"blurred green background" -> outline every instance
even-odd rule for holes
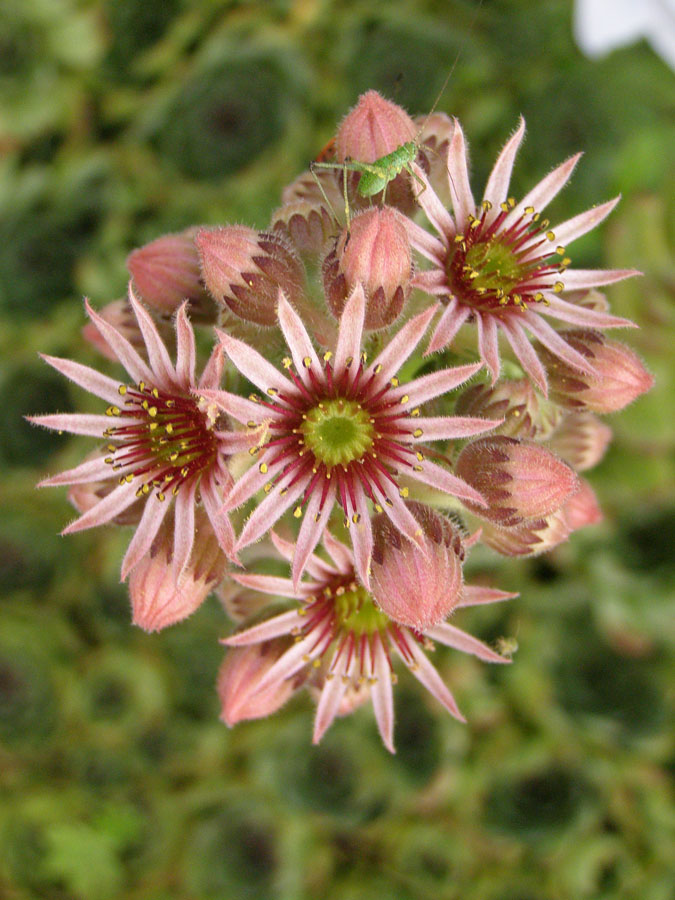
[[[0,898],[72,900],[215,900],[232,897],[265,900],[575,900],[579,898],[671,900],[675,825],[669,779],[675,758],[672,723],[675,496],[673,386],[675,76],[644,42],[591,62],[575,47],[569,0],[425,0],[372,5],[358,0],[240,0],[0,0],[0,391],[2,403],[0,557]],[[643,356],[657,380],[655,390],[610,421],[617,435],[611,451],[591,477],[607,519],[547,557],[519,563],[476,552],[468,573],[522,594],[499,609],[466,610],[456,623],[490,641],[514,635],[520,645],[511,667],[489,667],[448,650],[434,657],[470,722],[465,727],[450,719],[404,675],[397,689],[396,757],[381,748],[369,706],[334,725],[318,749],[310,746],[312,703],[302,694],[274,719],[227,728],[219,722],[215,680],[228,620],[214,597],[188,622],[155,636],[133,629],[118,566],[128,535],[110,528],[59,538],[72,513],[62,491],[34,491],[38,477],[76,463],[92,443],[27,427],[22,414],[82,408],[83,395],[38,361],[37,350],[94,362],[81,337],[83,293],[100,305],[125,293],[125,256],[134,246],[194,223],[240,222],[264,228],[285,184],[308,165],[362,90],[375,87],[416,113],[428,111],[458,53],[460,57],[438,107],[461,117],[471,145],[474,183],[479,187],[522,111],[529,133],[514,173],[516,197],[570,153],[586,151],[572,183],[550,209],[554,223],[621,192],[624,199],[607,224],[571,247],[574,265],[638,267],[646,276],[609,289],[613,310],[639,322],[642,331],[623,335]]]

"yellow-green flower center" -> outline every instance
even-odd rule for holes
[[[389,618],[377,608],[371,596],[364,587],[357,585],[333,598],[336,626],[336,630],[343,629],[357,637],[364,635],[369,635],[386,630],[390,623]]]
[[[374,427],[369,414],[358,402],[342,398],[337,398],[332,400],[322,402],[307,413],[300,428],[303,436],[305,446],[313,453],[317,461],[323,463],[328,469],[339,465],[345,466],[362,458],[372,446],[375,434]]]
[[[506,295],[518,286],[524,273],[524,267],[515,259],[511,248],[498,241],[490,241],[475,244],[468,249],[465,256],[466,271],[471,280],[471,288],[481,294],[485,291],[501,292]]]

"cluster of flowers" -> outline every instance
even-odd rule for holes
[[[613,199],[552,228],[541,212],[568,181],[579,156],[566,160],[518,202],[508,195],[511,170],[525,130],[522,120],[496,161],[479,205],[470,191],[465,137],[458,121],[438,113],[418,122],[375,92],[368,92],[345,118],[317,167],[288,185],[265,233],[241,225],[195,228],[159,238],[129,255],[129,295],[96,312],[89,306],[85,336],[103,355],[123,364],[129,377],[122,383],[72,360],[44,357],[55,369],[108,404],[103,414],[50,414],[32,418],[39,425],[104,441],[80,466],[42,481],[42,485],[70,485],[69,497],[79,514],[64,534],[111,522],[136,528],[123,561],[136,625],[153,632],[184,619],[215,589],[239,628],[222,642],[229,648],[218,682],[225,723],[268,715],[303,686],[316,698],[315,743],[335,718],[371,699],[382,742],[393,752],[395,657],[458,719],[463,718],[451,693],[426,654],[438,642],[490,662],[509,661],[447,620],[456,609],[515,597],[492,587],[463,583],[464,554],[479,540],[507,557],[544,553],[601,516],[592,489],[578,474],[600,461],[612,433],[596,416],[618,410],[650,387],[652,379],[633,352],[599,330],[632,324],[610,314],[598,287],[630,277],[635,271],[572,270],[565,246],[603,220],[617,203]],[[384,178],[385,189],[373,198],[362,197],[358,162],[374,164],[406,143],[420,147],[415,162]],[[200,368],[194,326],[216,339],[210,356]],[[273,555],[289,576],[267,574]]]

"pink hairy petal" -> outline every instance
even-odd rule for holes
[[[234,549],[238,551],[252,543],[265,534],[284,513],[302,494],[307,484],[309,476],[299,481],[282,494],[283,482],[274,488],[248,518]]]
[[[89,367],[70,360],[44,354],[40,354],[42,359],[70,380],[91,393],[110,403],[116,404],[120,402],[119,383]]]
[[[492,376],[493,386],[499,377],[500,371],[500,362],[498,344],[497,324],[493,316],[478,314],[476,318],[478,329],[478,342],[481,358],[485,360],[486,365]]]
[[[417,193],[417,199],[429,221],[443,238],[447,242],[453,239],[456,233],[456,226],[451,216],[430,184],[425,172],[418,164],[414,163],[413,170],[420,180],[424,183],[424,187]],[[443,256],[445,248],[443,242],[433,236],[406,218],[405,223],[412,246],[430,260],[435,261]]]
[[[499,204],[507,199],[509,186],[514,163],[519,148],[525,131],[525,121],[521,115],[518,128],[505,144],[497,159],[488,179],[484,194],[484,200],[492,204],[492,209],[487,212],[485,221],[490,222],[500,213]]]
[[[298,536],[292,567],[293,582],[297,586],[303,573],[328,521],[334,505],[334,488],[331,484],[330,492],[326,499],[323,507],[320,511],[321,494],[318,490],[313,492],[308,502]]]
[[[276,576],[271,576],[243,573],[231,573],[230,576],[233,580],[242,585],[270,595],[280,596],[295,599],[299,599],[298,592],[290,579]]]
[[[125,473],[126,469],[117,470],[113,473],[111,466],[105,463],[103,457],[98,457],[94,459],[87,460],[76,467],[45,479],[39,483],[38,487],[69,485],[101,481],[116,477],[121,473]]]
[[[466,721],[459,710],[452,694],[441,678],[438,672],[430,662],[415,640],[404,630],[408,639],[406,644],[413,658],[412,663],[404,657],[396,642],[393,643],[395,648],[411,672],[434,697],[456,718],[462,722]]]
[[[592,270],[568,269],[561,277],[567,291],[578,290],[607,285],[621,281],[631,277],[642,275],[639,270],[629,269],[603,270],[603,269]]]
[[[298,391],[295,386],[273,366],[262,357],[259,353],[244,342],[232,337],[219,329],[215,329],[225,351],[234,364],[245,377],[259,388],[267,396],[268,389],[272,388],[285,394],[297,395]]]
[[[313,744],[317,745],[334,720],[339,710],[340,704],[347,688],[347,679],[343,680],[342,673],[338,672],[326,676],[325,682],[321,692],[316,712],[312,740]]]
[[[306,570],[313,577],[325,582],[327,576],[335,575],[335,569],[327,563],[314,554],[311,554],[307,562]],[[281,556],[289,562],[292,562],[296,547],[295,543],[281,538],[276,532],[272,530],[269,535],[272,543]],[[315,583],[306,581],[300,586],[303,597],[317,589]]]
[[[339,572],[345,574],[349,572],[353,569],[354,561],[353,551],[340,541],[336,539],[330,531],[325,530],[323,536],[323,545],[333,561]]]
[[[309,387],[312,383],[304,360],[309,358],[310,364],[316,374],[322,372],[323,368],[314,349],[308,333],[303,323],[279,289],[278,312],[279,323],[292,357],[297,372],[305,385]]]
[[[566,245],[572,242],[595,227],[607,217],[617,204],[620,199],[620,195],[607,202],[592,208],[556,226],[555,233],[556,240],[559,244]]]
[[[371,688],[371,694],[374,711],[379,733],[385,746],[390,753],[395,753],[393,741],[394,713],[392,684],[389,663],[380,637],[377,633],[372,637],[371,651],[374,655],[374,673],[375,681]]]
[[[435,440],[458,439],[480,434],[491,430],[503,423],[503,419],[495,420],[473,417],[451,417],[418,418],[414,420],[416,429],[422,429],[422,434],[419,438],[411,437],[412,442],[416,443]]]
[[[124,581],[132,570],[149,551],[165,516],[170,504],[158,500],[155,495],[147,496],[142,516],[123,559],[121,570],[121,580]]]
[[[215,535],[221,548],[228,557],[236,560],[234,553],[235,534],[229,518],[222,508],[223,504],[217,488],[212,477],[203,476],[200,483],[200,491],[201,499]]]
[[[136,499],[136,483],[125,483],[117,487],[108,495],[77,519],[70,524],[62,531],[63,535],[73,533],[106,523],[129,507]]]
[[[333,365],[335,374],[342,372],[349,358],[355,361],[354,372],[358,364],[361,352],[361,344],[365,312],[365,295],[360,282],[354,289],[347,301],[341,316]]]
[[[414,351],[427,328],[438,306],[434,305],[407,322],[399,331],[373,362],[369,368],[370,372],[381,366],[381,371],[375,376],[373,390],[379,390],[398,370]]]
[[[517,597],[518,594],[499,590],[478,585],[468,585],[464,584],[462,598],[458,604],[458,608],[467,607],[503,601]]]
[[[391,391],[388,395],[389,399],[395,402],[400,401],[402,397],[407,396],[408,400],[401,404],[402,408],[419,405],[450,391],[466,381],[482,368],[483,362],[445,369],[422,376]]]
[[[410,477],[423,483],[463,500],[471,502],[483,507],[487,505],[479,492],[462,479],[452,474],[440,466],[427,460],[419,464],[421,471],[409,472]]]
[[[198,384],[199,389],[214,389],[219,386],[224,366],[224,357],[222,345],[216,344],[212,351],[200,378]]]
[[[562,299],[556,295],[545,291],[545,297],[549,304],[542,311],[547,315],[566,322],[597,328],[626,327],[637,327],[635,323],[627,319],[577,305]]]
[[[453,135],[448,154],[448,167],[450,178],[450,191],[455,220],[461,232],[470,215],[475,215],[476,210],[473,195],[470,187],[466,146],[464,135],[459,123],[455,118]]]
[[[568,181],[576,165],[582,154],[578,153],[571,157],[556,168],[537,184],[515,207],[505,219],[502,227],[506,229],[513,225],[520,217],[528,206],[532,206],[538,212],[542,212],[551,201]]]
[[[295,628],[303,625],[305,620],[299,614],[297,610],[292,610],[283,613],[229,637],[221,640],[222,644],[233,647],[238,646],[244,646],[264,642],[285,635],[290,635]]]
[[[165,386],[173,384],[175,379],[174,369],[166,347],[150,315],[135,296],[131,282],[130,281],[128,292],[129,301],[135,315],[144,340],[151,368]]]
[[[188,320],[186,312],[187,302],[183,302],[176,315],[176,333],[177,345],[176,368],[176,377],[180,385],[185,389],[189,389],[195,382],[196,349],[194,332]]]
[[[311,633],[287,650],[270,668],[261,679],[256,693],[262,691],[291,677],[320,653],[316,646],[316,635]]]
[[[526,328],[552,353],[567,362],[573,367],[592,374],[594,373],[594,369],[582,355],[571,347],[555,330],[538,315],[531,311],[521,311],[521,320]]]
[[[27,420],[34,424],[55,430],[68,432],[74,434],[86,435],[100,438],[105,430],[111,426],[111,419],[105,416],[90,414],[48,414],[35,416],[26,416]],[[129,424],[131,420],[125,419],[125,424]]]
[[[485,661],[496,663],[506,663],[511,662],[492,650],[489,646],[458,628],[444,622],[426,630],[425,634],[432,639],[466,653],[472,654]]]
[[[259,423],[271,418],[275,418],[283,414],[277,414],[257,403],[224,390],[198,389],[196,395],[214,403],[220,409],[232,416],[243,424],[252,421]]]
[[[423,532],[417,520],[410,511],[398,493],[393,494],[389,499],[390,503],[385,503],[385,496],[376,491],[373,493],[382,497],[382,504],[384,512],[400,532],[414,544],[426,558],[428,554],[425,544],[420,542]]]
[[[197,485],[196,479],[180,487],[175,500],[174,536],[174,552],[172,565],[174,581],[177,585],[190,559],[194,543],[195,533],[195,497]]]
[[[547,398],[548,395],[548,386],[545,370],[530,341],[520,325],[515,321],[506,318],[499,323],[512,349],[526,372]]]
[[[94,311],[86,299],[85,306],[88,314],[101,335],[115,354],[118,359],[135,382],[144,381],[156,387],[167,387],[164,383],[156,384],[160,373],[153,373],[127,339],[122,336],[117,330]]]
[[[262,473],[257,466],[253,466],[246,471],[234,484],[226,496],[223,505],[225,509],[230,510],[235,509],[244,503],[260,490],[275,473],[284,467],[284,462],[279,462],[276,467],[271,467],[266,473]]]
[[[356,510],[360,517],[358,523],[351,523],[349,530],[354,553],[354,564],[356,572],[366,588],[370,589],[370,569],[373,544],[372,527],[365,494],[361,486],[357,485],[355,490],[356,498]]]
[[[439,321],[436,326],[424,356],[442,350],[450,344],[459,330],[469,317],[471,313],[470,307],[461,307],[455,298],[451,298]]]

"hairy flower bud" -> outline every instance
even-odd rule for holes
[[[384,513],[377,515],[373,521],[373,542],[371,592],[382,611],[393,620],[420,632],[439,623],[449,615],[460,601],[462,590],[462,564],[465,556],[460,535],[453,523],[429,507],[417,502],[408,502],[407,506],[420,524],[419,547],[404,537]]]
[[[521,379],[517,381],[501,381],[493,386],[485,383],[471,385],[461,393],[456,402],[455,413],[462,416],[471,416],[492,419],[504,419],[503,423],[495,429],[494,434],[501,434],[516,438],[534,438],[540,430],[540,406],[538,398],[529,379]]]
[[[549,441],[550,448],[559,455],[578,472],[586,471],[598,464],[603,457],[612,438],[612,429],[589,412],[574,413],[570,412],[563,419]]]
[[[570,531],[576,531],[583,527],[601,522],[603,515],[592,487],[585,479],[580,479],[580,488],[563,506],[562,511]]]
[[[273,713],[282,707],[298,687],[297,679],[277,680],[261,691],[257,689],[262,678],[288,648],[288,640],[278,639],[252,645],[229,649],[218,675],[217,687],[221,703],[221,719],[230,727],[243,720],[263,718]]]
[[[190,313],[193,320],[197,317],[210,321],[215,320],[215,307],[201,281],[199,258],[194,239],[199,227],[192,227],[179,233],[165,235],[133,251],[127,259],[127,266],[138,294],[151,307],[158,312],[168,314],[174,313],[185,299],[190,300]]]
[[[133,569],[129,578],[129,588],[133,614],[133,623],[149,632],[157,631],[185,619],[194,612],[225,575],[227,561],[204,511],[199,507],[195,514],[195,540],[189,562],[176,583],[173,567],[174,538],[173,533],[173,516],[168,516],[153,543],[151,550]]]
[[[133,347],[144,355],[144,342],[136,319],[126,298],[121,298],[106,305],[99,311],[99,315],[119,332],[131,343]],[[82,329],[82,336],[105,357],[117,362],[118,358],[113,350],[93,323],[89,321]]]
[[[609,339],[599,331],[578,329],[560,332],[570,346],[588,360],[593,369],[593,373],[580,372],[542,347],[539,352],[547,369],[551,399],[569,409],[608,413],[622,409],[653,386],[653,379],[632,349],[621,343]]]
[[[578,488],[578,479],[571,467],[541,445],[504,436],[496,436],[476,440],[466,445],[458,457],[455,468],[456,474],[481,493],[488,505],[486,509],[465,501],[465,505],[479,517],[505,527],[514,527],[525,520],[545,517],[559,509]]]
[[[447,160],[450,146],[455,128],[455,120],[444,113],[436,112],[428,116],[419,116],[414,119],[415,126],[420,131],[419,138],[423,152],[426,147],[429,152],[424,155],[429,167],[429,180],[441,200],[446,207],[450,207],[452,202]]]
[[[410,243],[399,213],[390,207],[370,209],[354,217],[349,231],[344,231],[323,263],[323,280],[327,303],[335,318],[341,317],[347,299],[356,285],[360,283],[364,289],[366,300],[365,329],[375,330],[389,326],[398,318],[410,293],[413,267]]]
[[[209,229],[200,229],[195,240],[199,251],[204,281],[211,295],[243,320],[265,326],[276,325],[276,306],[280,287],[293,306],[303,298],[304,269],[296,253],[279,233],[258,232],[248,227],[234,225]]]
[[[271,230],[288,238],[301,253],[314,254],[320,253],[329,237],[335,230],[335,222],[330,211],[326,208],[326,204],[314,204],[304,199],[282,205],[272,216],[270,226]]]

